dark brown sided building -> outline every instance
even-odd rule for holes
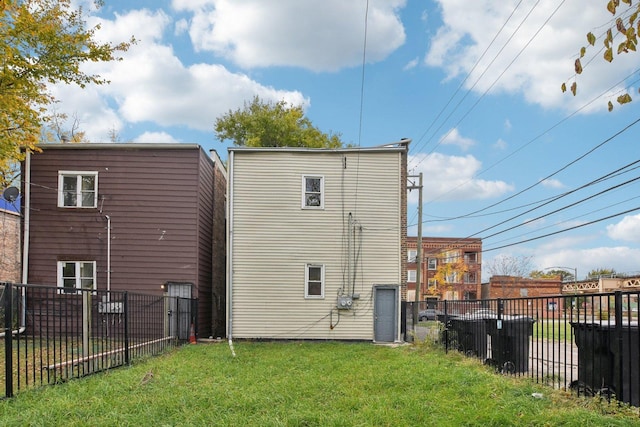
[[[28,284],[86,287],[102,290],[124,291],[156,295],[170,294],[198,298],[198,336],[225,336],[225,206],[226,172],[217,154],[208,155],[196,144],[140,144],[126,143],[108,144],[94,143],[89,144],[47,144],[41,146],[43,152],[30,155],[23,165],[24,199],[24,248],[28,259],[27,280]]]

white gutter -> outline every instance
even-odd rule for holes
[[[106,285],[107,289],[107,302],[110,302],[111,275],[111,219],[109,215],[105,215],[107,222],[107,281]]]
[[[28,269],[29,251],[30,229],[30,202],[31,168],[31,154],[27,149],[24,166],[24,173],[22,177],[24,188],[22,208],[24,213],[23,245],[22,262],[22,275],[21,280],[23,284],[28,284]],[[26,328],[26,287],[21,287],[22,305],[23,308],[20,323],[19,329],[12,331],[12,334],[19,334],[24,332]],[[2,332],[0,336],[1,338],[6,334]]]
[[[232,337],[233,335],[233,303],[232,299],[233,291],[233,220],[233,176],[234,152],[229,150],[228,165],[227,189],[228,187],[227,212],[227,284],[226,288],[227,296],[227,333],[229,348],[234,358],[236,356],[233,345]]]

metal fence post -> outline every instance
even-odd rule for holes
[[[12,308],[13,302],[13,288],[12,283],[8,282],[1,283],[4,287],[5,300],[4,309],[5,325],[4,323],[5,339],[5,395],[8,399],[13,396],[13,374],[12,370],[13,362],[12,333],[12,328],[13,312]]]
[[[448,307],[447,300],[444,300],[444,308],[443,306],[445,324],[444,329],[445,352],[446,353],[448,353],[449,344],[448,323],[449,325],[448,312]]]
[[[617,348],[617,366],[619,367],[618,372],[617,384],[619,385],[617,392],[620,396],[616,396],[616,400],[624,402],[625,392],[623,384],[624,384],[624,374],[623,363],[624,359],[623,354],[623,347],[622,320],[623,316],[622,291],[616,290],[614,298],[615,324],[615,332]]]
[[[124,361],[127,366],[130,362],[129,335],[129,315],[130,311],[128,305],[128,292],[124,290],[123,295],[123,301],[124,323]]]

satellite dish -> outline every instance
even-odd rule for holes
[[[3,193],[3,198],[7,201],[11,203],[15,202],[17,199],[19,195],[19,189],[15,187],[10,187],[6,189],[5,189]]]

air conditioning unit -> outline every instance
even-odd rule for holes
[[[352,308],[353,306],[353,301],[352,297],[348,296],[340,296],[342,297],[338,297],[337,304],[337,308],[340,310],[348,310]]]

